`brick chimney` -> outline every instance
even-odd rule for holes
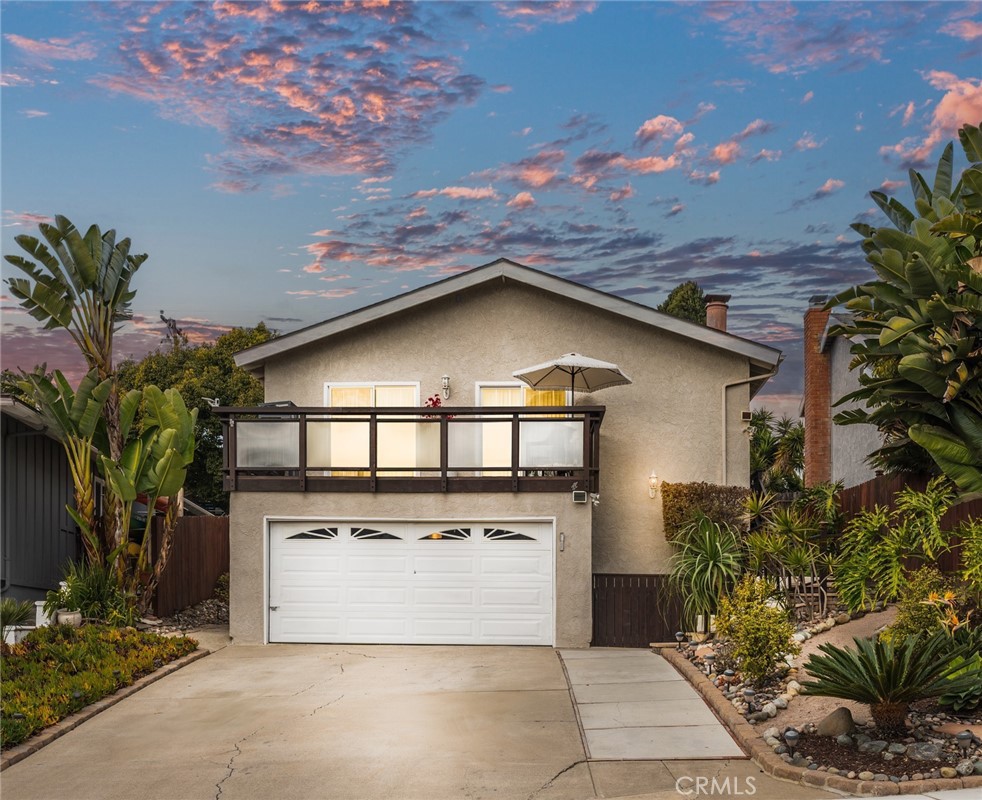
[[[706,316],[706,326],[725,332],[727,329],[727,319],[728,303],[732,295],[722,294],[710,294],[705,296]]]
[[[831,311],[823,308],[827,298],[821,295],[811,297],[804,318],[804,383],[803,410],[805,431],[804,480],[806,487],[831,480],[831,448],[832,428],[831,387],[831,355],[821,350],[823,337]]]

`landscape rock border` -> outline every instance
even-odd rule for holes
[[[862,781],[790,765],[780,758],[763,739],[758,732],[719,690],[709,678],[672,646],[664,646],[656,649],[696,690],[728,729],[743,749],[762,770],[776,778],[819,788],[824,788],[859,796],[871,796],[908,795],[955,789],[982,789],[982,774],[957,778],[908,781],[899,784],[888,781]]]
[[[0,757],[0,772],[26,758],[98,714],[149,685],[174,672],[210,654],[208,649],[198,649],[187,655],[168,663],[151,673],[105,697],[64,718],[57,723],[44,729],[21,744],[4,751]]]

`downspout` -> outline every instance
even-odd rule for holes
[[[723,383],[721,390],[721,405],[722,409],[721,420],[721,485],[727,486],[727,389],[732,387],[770,378],[775,376],[778,372],[782,357],[775,368],[769,373]]]

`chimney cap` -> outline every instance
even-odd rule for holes
[[[825,305],[828,300],[828,295],[819,294],[811,296],[808,302],[810,306],[817,307]]]
[[[706,294],[704,300],[706,305],[717,303],[720,304],[727,304],[731,298],[731,294]]]

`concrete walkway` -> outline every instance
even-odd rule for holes
[[[691,685],[662,657],[648,650],[599,648],[586,650],[560,650],[573,694],[584,735],[588,758],[592,760],[648,760],[737,759],[747,757]]]

